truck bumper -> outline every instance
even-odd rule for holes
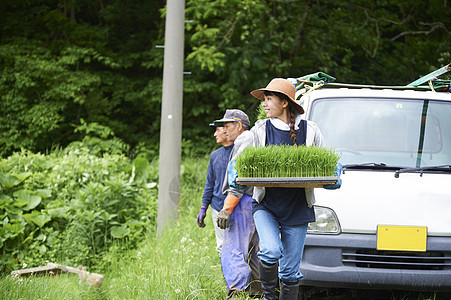
[[[392,289],[426,291],[451,291],[451,237],[427,237],[427,252],[387,251],[376,251],[376,234],[349,234],[343,233],[338,235],[320,235],[308,234],[306,239],[303,258],[300,266],[304,279],[300,284],[305,285],[321,287],[375,289]]]

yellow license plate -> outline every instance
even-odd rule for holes
[[[380,250],[411,251],[426,251],[427,237],[427,227],[405,226],[400,226],[378,225],[377,230],[377,249]]]

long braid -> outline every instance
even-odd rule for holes
[[[294,112],[292,111],[291,106],[292,105],[289,105],[290,121],[290,138],[293,140],[294,144],[296,146],[297,138],[295,130],[295,118],[296,116]]]

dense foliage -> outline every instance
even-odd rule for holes
[[[110,141],[96,143],[96,147],[90,147],[88,139],[83,143],[73,143],[63,150],[58,149],[49,154],[35,154],[25,150],[0,161],[0,273],[9,272],[13,269],[20,269],[23,265],[34,266],[45,265],[46,260],[73,266],[83,265],[101,270],[107,262],[105,254],[112,249],[119,251],[136,247],[137,243],[143,240],[144,233],[155,230],[157,199],[157,166],[153,161],[150,165],[144,157],[138,157],[132,162],[122,153],[114,154],[102,153],[106,149],[112,152],[112,145]]]
[[[226,108],[242,108],[254,119],[258,103],[248,95],[250,90],[264,86],[274,77],[296,77],[321,70],[336,77],[339,82],[375,84],[406,84],[451,61],[451,10],[447,1],[393,0],[380,1],[242,0],[186,0],[185,71],[192,72],[184,78],[184,124],[183,135],[185,148],[209,153],[214,142],[208,127],[209,122],[221,116]],[[36,152],[66,145],[85,136],[77,128],[95,123],[104,126],[130,146],[132,157],[145,148],[151,156],[158,150],[163,60],[164,50],[156,46],[164,44],[165,1],[120,1],[116,0],[88,1],[45,0],[35,1],[18,0],[0,2],[0,143],[0,155],[5,157],[22,148]]]

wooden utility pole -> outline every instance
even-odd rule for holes
[[[168,0],[167,2],[164,55],[162,100],[161,119],[159,165],[159,182],[158,203],[157,234],[159,235],[163,230],[167,226],[178,217],[178,211],[180,195],[180,176],[181,154],[182,126],[183,92],[183,73],[184,51],[184,20],[185,0]]]

